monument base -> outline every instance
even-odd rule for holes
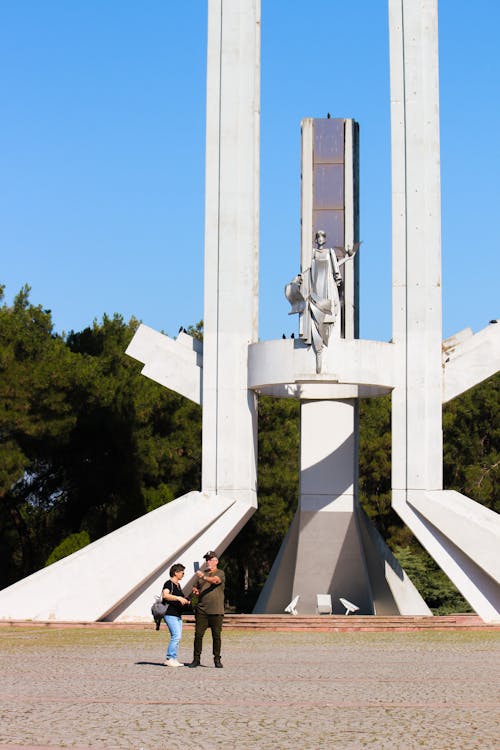
[[[296,608],[299,615],[317,615],[316,595],[331,594],[333,614],[345,614],[345,607],[339,600],[343,597],[358,607],[357,615],[427,615],[433,615],[367,515],[356,500],[351,512],[321,512],[309,515],[298,510],[294,518],[254,609],[254,614],[280,614],[295,596],[300,596]]]
[[[360,506],[357,495],[358,453],[358,414],[356,399],[301,401],[300,496],[298,510],[253,612],[272,614],[281,612],[295,597],[300,596],[296,609],[300,615],[317,614],[317,595],[331,595],[333,614],[344,614],[347,606],[340,602],[340,597],[355,605],[357,614],[374,615],[432,615],[430,610]]]

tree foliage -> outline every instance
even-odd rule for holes
[[[360,412],[360,502],[430,607],[437,613],[471,611],[468,604],[391,508],[390,489],[391,483],[390,470],[390,396],[362,402]],[[445,405],[443,409],[443,449],[444,488],[455,490],[498,512],[499,504],[500,425],[498,415],[500,375],[499,373]]]
[[[229,599],[239,611],[250,612],[264,583],[293,517],[298,502],[299,452],[299,403],[292,399],[276,399],[264,396],[259,398],[258,413],[258,495],[259,507],[224,554],[229,584],[228,591]]]
[[[72,552],[141,515],[193,489],[201,488],[201,408],[140,375],[141,365],[124,353],[137,327],[137,320],[124,321],[120,315],[105,316],[82,331],[62,336],[54,334],[50,311],[29,302],[29,287],[22,288],[11,306],[5,305],[0,287],[0,558],[0,586],[4,586]],[[298,503],[300,406],[294,399],[259,398],[258,485],[259,508],[226,551],[224,559],[229,575],[229,601],[238,611],[250,611],[265,580],[295,512]],[[468,605],[391,509],[391,476],[390,397],[383,397],[360,402],[360,499],[367,512],[435,612],[466,610]],[[445,488],[455,489],[498,512],[499,440],[498,402],[500,375],[495,376],[448,404],[443,413]],[[188,328],[190,334],[202,339],[202,322]]]
[[[497,374],[473,389],[466,392],[446,405],[443,412],[444,456],[443,466],[445,487],[456,490],[495,511],[500,513],[500,422],[498,417],[500,398],[500,375]]]
[[[91,542],[90,537],[87,531],[82,531],[77,533],[71,534],[65,538],[62,542],[53,549],[46,562],[45,565],[48,566],[88,545]]]
[[[31,305],[27,286],[17,295],[11,308],[4,304],[0,308],[0,532],[3,542],[0,553],[0,585],[4,586],[43,566],[52,553],[68,538],[85,531],[91,541],[107,533],[200,484],[201,446],[200,408],[140,375],[140,365],[124,353],[138,324],[134,319],[126,324],[120,316],[105,317],[79,333],[72,332],[64,338],[53,333],[50,311]]]

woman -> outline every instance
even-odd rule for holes
[[[165,582],[162,593],[162,598],[168,605],[164,619],[171,636],[167,651],[165,665],[171,667],[179,667],[184,666],[177,659],[177,652],[182,633],[182,607],[189,604],[189,600],[183,596],[182,590],[180,586],[180,582],[184,575],[185,567],[181,564],[174,564],[169,571],[170,579]]]

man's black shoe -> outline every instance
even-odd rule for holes
[[[187,665],[189,668],[193,668],[201,666],[200,665],[200,660],[195,658],[192,662]]]
[[[214,661],[215,668],[223,668],[220,657],[216,657],[215,656]]]

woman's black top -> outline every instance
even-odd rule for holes
[[[182,614],[183,605],[178,601],[168,601],[168,606],[166,611],[166,615],[171,615],[180,617]],[[163,586],[163,590],[167,589],[169,593],[175,596],[184,596],[181,587],[170,579],[168,579]],[[164,603],[168,600],[163,599]]]

